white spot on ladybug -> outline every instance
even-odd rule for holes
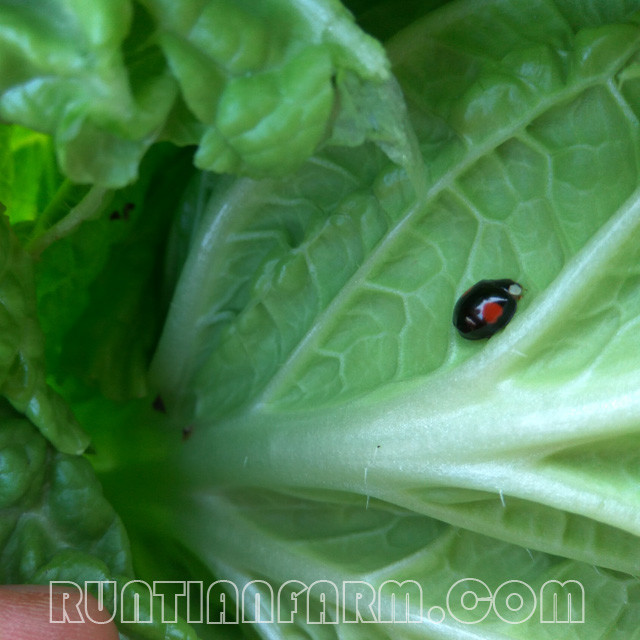
[[[508,293],[512,296],[516,298],[520,298],[522,296],[523,290],[522,286],[517,283],[514,283],[510,285],[508,289]]]

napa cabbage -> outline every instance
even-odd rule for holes
[[[434,639],[640,638],[640,325],[640,1],[475,0],[350,3],[353,15],[335,0],[203,0],[49,1],[46,13],[34,4],[1,1],[0,200],[7,210],[0,229],[0,392],[0,577],[4,583],[107,582],[105,602],[122,606],[122,638]],[[456,299],[477,280],[512,277],[525,288],[517,313],[506,328],[488,341],[464,341],[450,322]],[[162,581],[176,616],[160,620],[160,599],[144,590],[153,581]],[[182,589],[186,582],[218,587],[206,593]],[[151,624],[128,620],[137,603]],[[138,577],[121,602],[118,588]]]

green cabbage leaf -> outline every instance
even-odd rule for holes
[[[353,137],[340,134],[346,121],[363,137],[392,139],[395,133],[384,128],[399,103],[394,95],[387,58],[381,45],[358,28],[347,10],[336,0],[240,2],[232,0],[183,0],[177,3],[163,0],[99,0],[88,5],[77,0],[50,0],[44,5],[6,0],[0,3],[0,118],[52,135],[62,172],[75,182],[112,188],[124,186],[138,179],[140,160],[152,144],[165,139],[180,145],[198,145],[195,162],[201,169],[254,176],[284,174],[296,168],[322,144],[354,144]],[[373,102],[361,96],[373,91],[380,98]]]
[[[51,81],[73,86],[57,104],[76,105],[79,88],[97,98],[42,127],[52,138],[20,127],[39,128],[17,108],[38,102],[13,99],[15,87],[0,96],[0,113],[14,124],[4,129],[0,199],[7,206],[0,291],[8,326],[32,327],[0,345],[0,369],[7,378],[0,412],[0,508],[8,518],[0,560],[2,582],[138,577],[145,580],[225,582],[227,596],[212,599],[209,621],[193,616],[198,604],[175,592],[180,620],[167,626],[121,625],[123,638],[242,638],[333,640],[640,639],[640,39],[640,1],[476,0],[350,3],[357,16],[386,46],[361,33],[337,2],[261,2],[149,1],[100,4],[104,21],[62,1],[66,12],[36,16],[17,2],[2,5],[24,32],[51,38],[4,40],[34,54],[34,74],[44,59],[58,70]],[[465,341],[451,324],[454,303],[475,281],[511,277],[525,288],[513,321],[488,341]],[[94,85],[81,81],[86,67],[36,54],[54,40],[64,14],[85,37],[65,40],[65,56],[91,43]],[[150,71],[129,103],[99,98],[122,89],[134,69]],[[423,606],[403,622],[403,580],[421,588]],[[28,400],[36,393],[67,413],[30,413]],[[26,362],[31,387],[15,371],[15,361]],[[64,158],[75,158],[87,173],[83,179]],[[547,586],[575,589],[570,600]],[[91,161],[77,149],[97,149]],[[331,584],[341,587],[335,608]],[[212,624],[221,617],[244,624]]]
[[[518,577],[533,570],[538,587],[547,579],[580,573],[592,610],[603,578],[593,566],[635,575],[639,569],[638,423],[639,419],[637,325],[639,315],[638,62],[640,32],[629,10],[596,4],[588,14],[572,3],[455,3],[407,28],[387,45],[395,74],[403,89],[425,162],[425,184],[417,184],[372,146],[322,154],[286,180],[252,182],[244,179],[220,190],[203,175],[198,192],[206,204],[198,217],[151,373],[177,425],[188,426],[190,436],[177,457],[177,477],[189,476],[196,497],[179,504],[181,539],[219,575],[231,568],[244,576],[254,525],[269,536],[274,548],[255,550],[248,575],[280,581],[304,574],[308,585],[327,573],[341,581],[366,577],[379,585],[403,563],[402,578],[410,578],[416,555],[425,558],[424,592],[441,594],[470,568],[457,557],[464,547],[444,553],[442,575],[429,572],[450,536],[469,535],[468,549],[492,540],[474,576],[497,585],[494,556],[519,552]],[[463,341],[451,325],[451,311],[458,295],[480,278],[517,279],[527,291],[508,329],[486,343]],[[350,523],[349,517],[376,518],[385,521],[375,531],[448,522],[432,540],[412,533],[402,554],[389,542],[359,546],[373,532]],[[637,616],[628,576],[605,574],[621,595],[603,614],[591,612],[585,637],[605,637],[617,617]],[[468,628],[451,619],[410,632],[419,637],[485,636],[507,625],[495,617],[482,625]],[[285,513],[323,511],[302,526],[261,515],[265,502]],[[545,637],[540,621],[509,627],[506,637]],[[196,526],[209,511],[209,522],[235,522],[238,532]],[[397,637],[398,632],[373,625],[366,637]],[[319,543],[312,532],[319,521],[330,530]],[[566,626],[553,637],[573,637]],[[256,500],[254,486],[267,493]],[[207,490],[213,484],[231,493]]]

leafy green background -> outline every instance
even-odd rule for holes
[[[337,2],[268,2],[253,14],[248,3],[224,1],[98,3],[91,18],[75,3],[58,1],[46,17],[9,2],[0,5],[8,30],[1,41],[14,64],[30,57],[22,78],[8,75],[0,97],[2,117],[32,127],[47,95],[53,98],[40,125],[52,138],[13,125],[2,127],[0,196],[13,227],[1,227],[6,265],[0,279],[10,355],[1,359],[5,374],[0,473],[4,529],[0,573],[4,582],[137,575],[144,579],[266,581],[276,589],[283,581],[417,580],[426,596],[420,623],[360,625],[249,624],[236,627],[193,625],[200,637],[337,638],[637,638],[640,505],[638,354],[640,191],[638,187],[640,40],[637,2],[514,0],[350,3],[364,27],[386,42],[390,68],[378,43],[359,32]],[[429,606],[442,607],[455,580],[473,577],[495,589],[506,580],[524,580],[537,592],[547,580],[579,580],[584,587],[586,620],[579,625],[504,622],[493,612],[479,625],[455,620],[473,614],[454,607],[440,624],[428,619]],[[480,278],[516,278],[526,289],[514,321],[488,342],[463,342],[450,322],[456,297]],[[182,621],[175,626],[122,628],[123,637],[195,637]],[[68,415],[69,406],[92,440],[86,459],[78,457],[87,440]],[[268,124],[253,138],[237,115]],[[34,84],[48,64],[57,67],[49,82]],[[80,35],[59,46],[62,24]],[[24,30],[34,41],[23,45],[6,35]],[[196,172],[195,165],[252,177]],[[91,67],[75,65],[94,47]],[[188,148],[183,151],[154,141],[165,138]],[[323,602],[314,596],[309,611],[319,615]],[[306,74],[296,60],[311,61]]]

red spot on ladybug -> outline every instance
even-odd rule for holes
[[[494,301],[489,301],[483,305],[482,310],[482,316],[487,323],[491,324],[495,324],[503,314],[503,309],[502,305],[498,302]]]
[[[464,338],[473,340],[491,337],[506,326],[515,314],[518,300],[522,297],[523,287],[513,280],[505,279],[498,280],[481,280],[463,293],[454,307],[453,324]]]

